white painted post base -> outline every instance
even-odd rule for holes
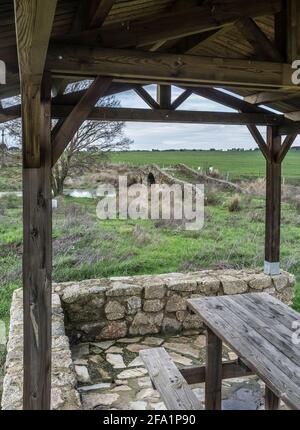
[[[278,262],[272,262],[272,263],[265,261],[264,266],[264,272],[265,274],[273,276],[278,275],[281,273],[280,267],[280,263]]]

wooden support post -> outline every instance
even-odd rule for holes
[[[158,85],[157,92],[157,97],[158,105],[159,103],[161,109],[170,109],[171,105],[171,85]]]
[[[280,233],[281,211],[281,175],[282,165],[280,161],[278,161],[278,156],[281,150],[281,138],[278,134],[277,128],[269,126],[267,129],[267,145],[269,149],[270,156],[267,162],[266,193],[266,222],[265,245],[265,273],[271,275],[278,275],[280,272]]]
[[[265,409],[268,410],[278,410],[280,405],[280,400],[273,392],[273,391],[266,386],[265,393]]]
[[[216,336],[208,327],[207,330],[207,342],[206,365],[206,370],[205,393],[205,410],[221,410],[221,406],[222,378],[222,343],[221,339]]]
[[[40,166],[36,167],[26,164],[26,156],[23,162],[23,290],[24,316],[24,379],[23,406],[25,410],[50,410],[51,376],[51,298],[52,244],[51,236],[52,232],[52,205],[51,182],[51,86],[49,74],[45,73],[40,90],[36,96],[37,99],[26,99],[28,93],[23,94],[24,111],[23,122],[23,150],[26,155],[27,140],[38,135],[37,150],[39,154]],[[26,110],[31,111],[32,105],[39,106],[39,121],[30,122],[24,126],[24,122],[29,121],[29,117]],[[33,130],[29,133],[30,123]]]

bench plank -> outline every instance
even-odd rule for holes
[[[202,409],[200,402],[192,391],[176,366],[164,348],[154,348],[140,351],[140,356],[149,372],[149,375],[155,387],[160,394],[168,410],[198,410]]]
[[[300,386],[299,367],[291,360],[279,350],[268,340],[245,322],[245,321],[235,314],[235,305],[233,301],[229,302],[225,296],[214,298],[188,300],[189,306],[200,316],[207,326],[217,334],[224,342],[230,346],[247,366],[262,379],[275,395],[281,398],[289,406],[294,409],[300,409]],[[270,312],[265,300],[265,295],[256,294],[256,300],[260,300],[264,304],[265,314]],[[252,326],[258,324],[257,318],[253,315],[253,321]],[[275,307],[279,309],[279,305],[272,298],[272,302]],[[285,306],[280,303],[280,312],[282,313]],[[274,329],[273,336],[276,336],[278,328]],[[234,300],[240,303],[237,296]],[[289,317],[292,315],[289,311]],[[299,315],[296,313],[298,320]]]

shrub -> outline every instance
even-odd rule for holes
[[[234,196],[229,200],[228,205],[229,212],[237,212],[241,210],[241,200],[239,196],[237,195],[235,196]]]

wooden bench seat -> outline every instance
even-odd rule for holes
[[[161,396],[168,410],[198,410],[203,409],[201,404],[176,366],[164,348],[154,348],[140,351],[140,356],[144,363],[148,371],[153,384]]]

